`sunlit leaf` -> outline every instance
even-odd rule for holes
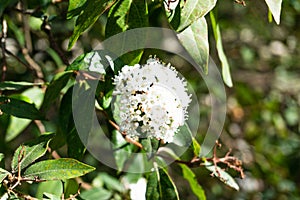
[[[74,159],[66,158],[59,158],[61,159],[49,160],[41,161],[34,164],[30,166],[25,170],[24,175],[25,178],[34,179],[38,177],[39,179],[44,180],[60,180],[73,178],[81,176],[90,172],[94,170],[95,168],[88,165],[80,162]]]
[[[14,154],[11,165],[12,171],[17,172],[19,166],[21,170],[25,168],[42,156],[47,152],[47,150],[49,143],[53,136],[53,134],[48,134],[50,135],[43,135],[34,141],[26,143],[18,147]]]
[[[105,37],[108,38],[121,32],[131,29],[143,27],[148,27],[148,10],[147,5],[145,1],[135,0],[124,0],[116,3],[110,10],[108,17],[107,25],[105,31]],[[124,55],[120,58],[127,64],[132,65],[138,63],[142,55],[143,50],[135,50]],[[131,40],[137,43],[144,41],[137,38],[133,38],[133,40],[129,38],[123,38],[126,40]]]
[[[232,178],[230,174],[229,174],[225,171],[219,167],[217,166],[216,168],[212,163],[208,162],[205,162],[205,167],[216,177],[224,183],[232,188],[236,190],[239,190],[239,187],[235,180]]]
[[[30,123],[32,120],[20,118],[12,116],[10,116],[10,119],[8,127],[6,131],[5,140],[7,142],[11,141],[13,139],[19,135]],[[29,103],[34,103],[38,109],[41,105],[43,100],[44,94],[43,90],[41,88],[35,87],[33,87],[26,90],[20,95],[16,96],[20,99],[25,100]]]
[[[206,19],[203,17],[195,21],[187,28],[183,31],[177,35],[181,43],[196,62],[202,69],[205,73],[208,73],[208,64],[209,54],[208,33]]]
[[[38,83],[24,82],[19,82],[9,81],[5,81],[0,83],[0,90],[18,90],[23,89],[27,87],[37,86],[38,85],[42,85],[42,83]]]
[[[179,20],[179,22],[172,22],[179,25],[177,26],[179,27],[173,27],[177,30],[176,31],[180,32],[182,31],[196,21],[207,14],[211,9],[213,9],[217,1],[218,0],[205,0],[207,1],[199,0],[195,0],[191,1],[187,0],[186,2],[182,1],[181,0],[181,5],[182,9],[178,9],[177,12],[180,12],[180,17],[176,17],[178,18],[175,20]]]
[[[183,178],[184,178],[189,182],[191,189],[195,195],[196,195],[199,200],[205,200],[206,198],[205,193],[203,189],[199,183],[197,181],[196,175],[194,173],[190,168],[183,164],[180,164],[181,169],[182,167],[182,172]]]
[[[280,22],[281,9],[282,5],[282,0],[265,0],[265,1],[269,8],[273,16],[276,23],[279,24]]]
[[[87,0],[85,4],[84,3],[84,8],[81,13],[77,18],[73,34],[70,38],[68,49],[70,50],[77,40],[81,34],[83,32],[92,25],[94,24],[99,17],[101,15],[109,8],[113,5],[116,0],[108,0],[110,1],[104,0]]]
[[[219,26],[216,21],[213,13],[211,12],[210,11],[210,16],[215,39],[216,41],[216,46],[219,58],[221,62],[222,66],[222,75],[223,79],[227,86],[231,87],[233,86],[230,71],[230,67],[228,63],[226,55],[225,55],[222,43],[222,40]]]
[[[146,194],[146,199],[149,200],[155,199],[158,200],[166,200],[164,199],[173,200],[179,200],[179,196],[176,187],[165,169],[160,169],[156,168],[152,173],[151,171],[148,178]]]
[[[74,17],[79,15],[83,10],[85,8],[86,4],[85,4],[87,0],[69,0],[68,11],[67,15],[67,19],[70,19]]]
[[[2,168],[0,168],[0,185],[4,179],[11,173]]]

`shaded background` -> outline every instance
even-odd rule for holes
[[[267,7],[264,1],[252,0],[244,7],[231,1],[219,1],[216,8],[217,12],[217,18],[220,24],[224,48],[231,67],[231,71],[234,84],[233,88],[227,88],[228,102],[228,111],[225,127],[220,139],[223,146],[219,153],[223,156],[229,148],[233,149],[233,154],[241,159],[245,170],[246,178],[237,180],[241,188],[239,192],[234,191],[223,184],[215,178],[211,178],[205,169],[195,169],[200,183],[204,188],[208,199],[290,199],[300,199],[300,128],[299,124],[300,116],[300,40],[300,2],[296,0],[289,0],[283,1],[281,21],[280,25],[268,21]],[[12,9],[7,12],[9,29],[7,43],[7,48],[16,55],[22,57],[20,46],[26,43],[33,58],[42,67],[46,80],[50,81],[54,74],[65,69],[65,66],[55,50],[51,46],[48,35],[40,29],[42,22],[41,17],[43,13],[35,17],[29,16],[24,20],[16,9]],[[69,37],[72,33],[74,21],[66,19],[68,2],[60,2],[41,9],[48,15],[54,39],[70,61],[84,52],[90,51],[104,39],[104,31],[106,15],[101,16],[94,26],[82,35],[74,48],[70,52],[66,52]],[[24,133],[8,142],[4,142],[5,135],[1,133],[1,140],[0,151],[10,155],[20,143],[38,135],[38,130],[35,124],[31,124]],[[31,71],[12,57],[8,57],[8,72],[6,80],[21,80],[32,81],[33,77]],[[178,177],[174,177],[182,199],[194,199],[185,182]],[[154,8],[150,12],[152,25],[161,26],[166,26],[163,14]],[[57,122],[56,118],[57,113],[54,107],[50,117],[53,121],[45,124],[47,131],[56,131]],[[211,56],[219,67],[211,26],[209,25]],[[27,9],[35,9],[47,1],[25,1]],[[98,165],[100,164],[88,155],[85,158],[87,163]],[[200,83],[195,90],[207,92]],[[28,28],[24,33],[21,27],[24,22]],[[209,122],[202,118],[201,126],[205,126]],[[176,166],[171,165],[172,170],[176,173]],[[103,169],[112,174],[109,169]],[[207,18],[208,24],[211,19]],[[61,154],[65,153],[62,148]],[[234,175],[239,175],[229,171]]]

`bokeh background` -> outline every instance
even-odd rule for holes
[[[266,200],[270,199],[287,200],[300,199],[300,75],[300,0],[284,0],[282,8],[281,23],[269,22],[268,9],[264,1],[252,0],[246,2],[247,6],[243,6],[228,0],[218,2],[216,7],[217,19],[219,21],[223,40],[223,45],[230,65],[234,87],[226,88],[227,96],[227,118],[220,141],[223,145],[218,154],[223,155],[231,148],[233,154],[242,160],[246,176],[245,179],[236,179],[241,187],[240,191],[234,191],[215,178],[210,177],[209,172],[200,168],[194,169],[198,176],[198,180],[205,190],[208,199],[241,199]],[[35,61],[42,67],[46,80],[50,81],[54,74],[65,69],[65,66],[57,53],[53,49],[46,33],[40,30],[42,23],[41,16],[34,17],[28,16],[24,20],[16,10],[12,10],[6,13],[9,29],[7,43],[7,47],[14,55],[21,55],[20,45],[29,42],[27,46]],[[82,35],[73,49],[67,53],[68,39],[72,33],[74,20],[66,20],[68,2],[60,2],[43,8],[48,17],[54,39],[63,51],[66,57],[71,61],[81,54],[90,51],[104,39],[104,32],[106,15],[101,16],[94,26]],[[24,133],[6,142],[5,135],[1,134],[1,140],[0,151],[10,155],[19,144],[38,135],[38,130],[35,124],[31,124]],[[32,72],[12,57],[8,57],[8,72],[6,80],[14,80],[33,81]],[[173,177],[178,187],[182,199],[195,199],[186,183],[178,177]],[[149,12],[152,17],[151,25],[160,26],[166,26],[166,22],[163,18],[164,15],[154,8],[150,8]],[[215,48],[215,44],[211,27],[209,25],[210,55],[219,67],[220,65]],[[45,122],[46,131],[55,131],[58,123],[56,119],[57,112],[54,107],[50,117],[53,122]],[[27,9],[34,9],[48,2],[42,1],[29,0],[24,2]],[[88,154],[85,159],[87,163],[98,165],[100,164]],[[196,90],[205,93],[206,89],[195,81]],[[208,125],[208,118],[203,117],[201,126]],[[25,22],[28,30],[23,31],[20,27]],[[114,175],[112,171],[103,167],[106,172]],[[238,177],[237,173],[229,171],[233,176]],[[176,166],[171,165],[171,170],[176,171]],[[207,15],[208,25],[211,19]],[[205,117],[205,108],[202,113]],[[60,153],[63,154],[63,148]],[[207,97],[207,93],[203,98]]]

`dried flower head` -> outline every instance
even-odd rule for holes
[[[182,126],[187,118],[187,108],[191,100],[190,96],[187,92],[187,82],[182,78],[178,77],[178,73],[176,69],[169,64],[165,65],[156,59],[150,58],[145,65],[124,66],[117,76],[114,79],[115,89],[113,94],[117,96],[116,104],[119,110],[118,115],[120,129],[125,132],[129,137],[136,138],[155,138],[164,140],[166,142],[172,142],[175,134],[180,126]]]

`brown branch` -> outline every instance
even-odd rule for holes
[[[244,0],[234,0],[235,2],[236,3],[241,5],[246,6],[246,4]]]
[[[127,136],[126,132],[125,131],[121,131],[119,126],[114,122],[112,120],[108,120],[108,121],[115,129],[121,133],[126,141],[132,144],[133,144],[141,149],[143,149],[143,148],[142,144],[138,142]]]
[[[212,158],[208,158],[205,160],[213,162],[214,165],[217,173],[218,173],[218,176],[220,176],[220,173],[217,167],[217,164],[222,163],[226,165],[227,167],[232,169],[240,173],[241,178],[244,178],[245,176],[242,166],[242,161],[237,158],[233,156],[230,156],[231,152],[231,149],[229,150],[223,158],[219,158],[217,155],[216,151],[217,147],[221,147],[221,144],[217,141],[216,140],[216,144],[214,148],[213,156]]]
[[[65,55],[65,54],[60,48],[55,40],[51,31],[51,27],[46,16],[45,16],[43,20],[43,22],[41,26],[41,28],[47,35],[48,36],[51,48],[53,48],[57,53],[63,62],[64,64],[68,66],[69,64],[69,62],[66,56]]]
[[[44,82],[44,76],[40,66],[33,60],[29,54],[29,52],[27,48],[22,48],[22,52],[26,61],[27,61],[32,68],[35,72],[38,79],[40,79],[37,81]]]
[[[2,67],[2,72],[1,81],[4,81],[5,79],[7,69],[7,65],[5,52],[6,46],[7,30],[7,23],[5,19],[1,18],[2,23],[1,38],[1,42],[2,58],[3,62]]]

